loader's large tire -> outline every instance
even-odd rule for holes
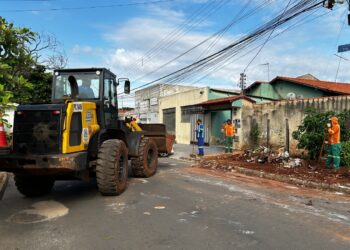
[[[16,174],[14,178],[16,187],[20,193],[28,197],[39,197],[49,193],[51,191],[55,181],[52,177],[48,176],[26,175],[22,175]]]
[[[131,161],[132,171],[134,176],[137,177],[148,177],[152,176],[156,173],[158,164],[158,151],[156,143],[152,139],[148,138],[142,138],[138,149],[138,157],[132,159]]]
[[[111,140],[104,141],[101,146],[98,153],[98,157],[96,169],[96,174],[98,189],[102,195],[111,196],[118,195],[124,192],[127,186],[128,170],[128,151],[126,146],[124,142],[120,140],[114,139],[109,139]]]

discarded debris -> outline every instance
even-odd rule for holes
[[[283,166],[288,168],[292,168],[301,167],[302,165],[302,160],[298,158],[294,159],[291,159],[287,162],[284,163]]]
[[[154,209],[159,209],[157,210],[165,209],[165,206],[155,206]]]
[[[313,204],[312,200],[309,200],[305,205],[309,206],[313,206]]]
[[[280,176],[280,179],[296,179],[301,180],[306,183],[323,183],[325,186],[335,184],[340,187],[345,186],[350,188],[350,169],[343,167],[338,170],[326,169],[324,161],[314,161],[291,157],[288,152],[287,153],[283,147],[277,150],[271,150],[264,147],[257,148],[259,149],[242,151],[231,154],[225,154],[206,156],[202,158],[199,162],[191,167],[198,167],[206,169],[228,173],[234,172],[245,173],[244,169],[255,171],[259,171],[262,175],[269,174]],[[283,175],[286,178],[282,178]]]

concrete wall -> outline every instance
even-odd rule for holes
[[[241,114],[242,124],[242,129],[240,145],[241,148],[246,148],[251,146],[250,135],[251,129],[254,121],[258,123],[260,134],[260,144],[265,144],[267,137],[267,120],[270,119],[270,142],[271,146],[276,147],[284,146],[286,139],[286,119],[288,119],[290,144],[290,150],[292,154],[299,154],[302,152],[296,148],[297,143],[298,142],[292,139],[292,132],[295,131],[302,121],[304,117],[306,109],[312,107],[321,112],[328,111],[334,111],[339,112],[350,108],[350,96],[339,96],[335,97],[328,97],[304,99],[300,100],[279,101],[261,104],[252,104],[244,103]]]
[[[163,109],[176,108],[176,128],[175,126],[176,134],[176,139],[177,143],[190,144],[191,136],[191,123],[181,123],[181,106],[185,106],[197,104],[208,100],[208,95],[209,89],[207,86],[202,88],[194,89],[165,97],[159,99],[159,121],[163,123]]]

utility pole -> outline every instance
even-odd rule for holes
[[[244,90],[246,86],[246,74],[244,73],[240,73],[240,84],[239,84],[241,91],[241,95],[244,95]]]
[[[348,24],[350,27],[350,0],[346,0],[348,1],[348,13],[349,11],[348,16]]]
[[[267,71],[268,75],[268,79],[267,77],[269,83],[270,75],[270,65],[268,61],[267,63],[261,64],[259,65],[266,66],[267,66],[267,69],[268,73]]]

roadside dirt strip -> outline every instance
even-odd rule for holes
[[[7,186],[8,181],[9,177],[9,175],[5,172],[0,172],[0,201],[2,198],[4,193]]]
[[[322,163],[317,166],[304,165],[296,168],[286,168],[282,166],[266,163],[262,164],[258,163],[249,163],[237,160],[234,155],[226,154],[221,155],[209,156],[203,158],[192,167],[194,167],[227,173],[232,172],[240,173],[251,176],[255,176],[288,183],[306,187],[328,190],[350,194],[350,170],[347,168],[342,168],[337,171],[325,168]]]

